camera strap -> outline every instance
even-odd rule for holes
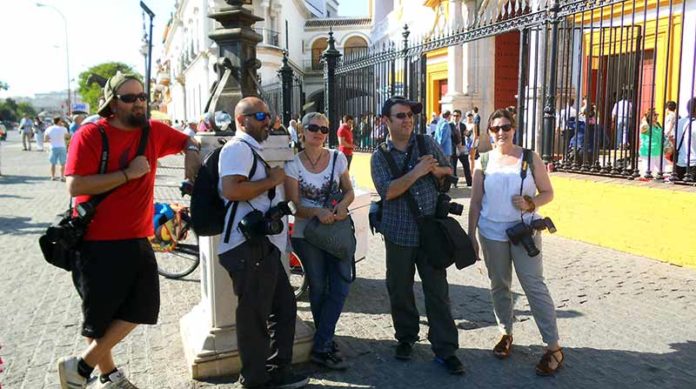
[[[108,149],[109,151],[108,138],[104,128],[100,125],[98,128],[102,138],[102,149],[99,174],[106,174],[106,171],[108,163]],[[143,156],[148,143],[150,127],[149,120],[142,129],[136,156]],[[118,187],[92,197],[88,202],[94,207],[100,204],[104,199],[118,188]]]
[[[325,206],[327,205],[331,196],[334,178],[334,172],[337,158],[337,154],[335,150],[331,150],[330,152],[332,161],[331,168],[331,173],[328,187],[326,191],[325,198],[323,204]],[[339,183],[339,189],[340,187],[340,181]]]
[[[396,179],[400,178],[410,170],[409,166],[413,153],[414,144],[411,144],[408,148],[403,168],[400,170],[395,160],[391,154],[386,148],[386,144],[382,144],[379,149],[383,155],[389,166],[392,175],[392,179]],[[417,220],[422,216],[415,199],[411,193],[409,187],[403,195],[405,196],[409,208],[414,215]],[[419,155],[423,153],[423,148],[419,147]],[[419,146],[423,143],[423,139],[420,139]],[[416,135],[418,141],[418,137],[423,135]]]
[[[233,228],[233,224],[240,201],[228,201],[225,207],[225,214],[231,207],[231,212],[224,230],[225,233],[224,238],[224,243],[229,243],[229,242]],[[244,143],[250,148],[253,157],[252,166],[248,175],[248,180],[251,180],[255,173],[257,168],[257,162],[260,160],[266,169],[270,169],[269,164],[260,156],[256,152],[253,146],[246,141],[242,140],[240,141]],[[268,191],[268,196],[272,205],[272,201],[275,196],[275,186]]]
[[[531,150],[523,148],[523,152],[521,164],[520,175],[521,180],[520,187],[520,196],[523,196],[523,189],[524,181],[527,176],[527,169],[531,167],[533,175],[533,154]],[[524,221],[523,217],[525,212],[521,210],[521,219],[523,223]]]

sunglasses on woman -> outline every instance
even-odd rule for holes
[[[143,102],[147,100],[147,94],[145,93],[140,93],[138,94],[132,94],[116,95],[116,97],[120,100],[125,103],[133,103],[137,100],[143,101]]]
[[[503,132],[508,132],[513,128],[511,124],[505,124],[507,125],[497,126],[490,126],[488,131],[496,133],[500,130],[503,130]]]
[[[305,127],[308,131],[317,133],[315,132],[321,131],[322,134],[328,134],[329,132],[329,128],[326,126],[319,126],[315,124],[309,124],[309,125]]]
[[[269,118],[270,120],[271,114],[267,112],[256,112],[254,113],[248,113],[243,115],[249,117],[254,117],[258,122],[264,121]]]

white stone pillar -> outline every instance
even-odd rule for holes
[[[217,256],[219,237],[203,237],[199,238],[201,286],[201,301],[180,319],[180,328],[186,360],[193,379],[199,379],[238,374],[241,368],[236,331],[236,315],[237,299],[234,293],[231,279],[227,272],[219,263]],[[264,144],[263,157],[272,165],[279,165],[293,158],[292,150],[288,148],[289,136],[271,136]],[[293,353],[293,363],[309,361],[313,338],[313,330],[297,319]],[[196,136],[203,145],[202,155],[216,147],[218,136],[204,134]]]
[[[468,64],[467,60],[463,54],[463,47],[459,45],[448,47],[448,92],[442,99],[442,110],[463,109],[466,99],[464,95],[464,69],[468,69]],[[452,30],[462,25],[463,21],[461,0],[449,0],[449,14],[448,27]]]

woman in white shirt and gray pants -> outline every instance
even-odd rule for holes
[[[559,342],[555,308],[543,276],[542,253],[532,257],[521,244],[512,244],[506,233],[507,229],[523,221],[529,226],[530,220],[542,218],[534,211],[553,200],[553,190],[543,160],[534,152],[531,167],[524,160],[524,149],[514,144],[515,127],[514,118],[507,110],[501,109],[494,111],[488,122],[488,135],[495,137],[494,149],[478,159],[474,172],[469,218],[469,235],[478,254],[479,242],[476,238],[476,231],[479,230],[480,243],[491,283],[491,292],[494,311],[502,337],[493,350],[495,356],[502,359],[510,355],[512,344],[513,301],[511,289],[512,269],[513,263],[519,280],[527,298],[533,315],[544,341],[547,345],[547,350],[535,368],[538,375],[553,375],[562,365],[564,358]],[[535,231],[532,236],[536,247],[541,249],[540,231]]]

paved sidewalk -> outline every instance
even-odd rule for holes
[[[345,372],[332,372],[307,364],[298,367],[313,377],[310,387],[405,388],[521,387],[602,388],[695,388],[696,380],[696,271],[557,237],[546,234],[544,250],[547,280],[558,311],[560,332],[566,355],[566,365],[555,378],[536,378],[533,368],[541,353],[540,337],[519,284],[515,280],[515,343],[511,359],[502,362],[492,357],[490,350],[498,338],[490,303],[487,278],[481,265],[449,273],[452,308],[460,329],[460,356],[468,372],[462,377],[449,376],[433,360],[427,340],[417,343],[414,360],[404,363],[393,359],[394,340],[384,279],[384,250],[380,237],[371,237],[368,259],[357,264],[358,274],[337,329],[339,343],[352,367]],[[81,319],[79,299],[73,288],[69,274],[44,263],[36,239],[56,213],[65,209],[68,200],[64,183],[49,181],[48,153],[22,151],[16,131],[3,143],[0,188],[0,354],[6,365],[0,376],[1,387],[13,389],[57,388],[56,361],[62,356],[79,353],[85,343],[79,335]],[[115,361],[140,388],[235,388],[235,376],[203,383],[188,379],[177,320],[198,302],[200,291],[198,270],[183,281],[161,280],[162,306],[159,325],[138,327],[115,351]],[[176,187],[183,171],[173,167],[159,170],[157,199],[177,199]],[[307,300],[299,302],[298,313],[304,321],[312,322]],[[417,299],[425,325],[422,291],[417,283]],[[466,205],[467,189],[457,189],[454,195]],[[166,167],[177,165],[181,158],[169,158],[161,163]],[[421,339],[427,339],[427,325],[421,326]],[[660,231],[649,231],[644,239],[652,239]]]

